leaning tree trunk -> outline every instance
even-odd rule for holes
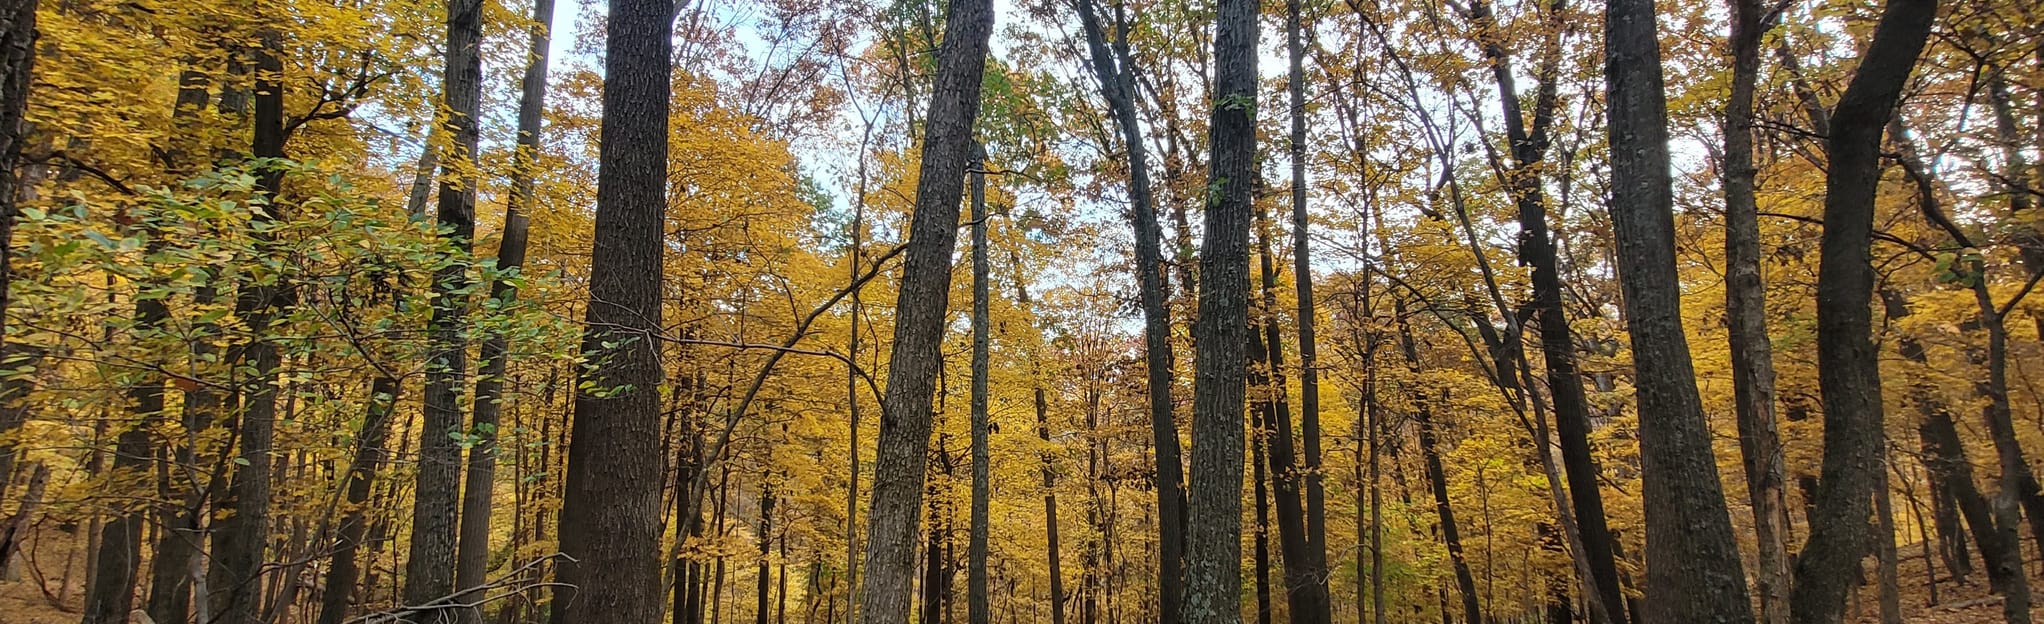
[[[1314,555],[1306,525],[1300,484],[1305,478],[1296,452],[1284,378],[1282,348],[1277,320],[1274,315],[1277,304],[1275,292],[1277,271],[1270,245],[1269,218],[1259,211],[1258,249],[1262,303],[1259,326],[1262,336],[1252,336],[1250,347],[1251,370],[1249,376],[1260,409],[1266,410],[1265,434],[1269,450],[1272,486],[1277,514],[1289,617],[1297,624],[1325,624],[1331,616],[1324,571],[1315,564],[1325,559]]]
[[[432,345],[423,398],[424,405],[413,509],[414,521],[407,559],[403,603],[418,608],[453,595],[461,482],[462,445],[456,434],[463,428],[461,397],[468,364],[463,329],[468,301],[466,262],[449,262],[434,275],[432,312],[428,334]],[[475,169],[480,101],[481,60],[480,52],[482,0],[457,0],[447,3],[442,100],[447,116],[441,127],[451,141],[441,159],[436,219],[444,241],[457,255],[466,256],[473,245],[476,177]],[[432,609],[415,612],[407,621],[450,622],[459,619],[456,610]]]
[[[1415,392],[1412,397],[1415,405],[1413,416],[1418,432],[1418,440],[1440,530],[1454,571],[1464,617],[1467,622],[1483,622],[1475,583],[1463,547],[1459,528],[1448,493],[1445,472],[1440,452],[1438,429],[1428,398]],[[1406,310],[1402,299],[1395,302],[1394,318],[1398,319],[1399,340],[1409,372],[1417,374],[1420,370],[1417,346],[1406,318]],[[1450,616],[1444,612],[1443,616],[1446,620]]]
[[[915,206],[896,308],[896,322],[877,447],[868,525],[860,620],[865,624],[902,624],[909,614],[918,523],[925,479],[924,463],[929,452],[935,378],[942,364],[942,346],[960,204],[966,170],[971,163],[972,129],[979,112],[980,92],[994,16],[990,0],[954,0],[947,9],[945,33],[937,55],[937,71],[928,112]]]
[[[582,351],[596,366],[579,373],[560,526],[560,550],[574,560],[559,563],[551,620],[555,624],[586,622],[647,623],[661,615],[660,565],[661,501],[665,472],[659,387],[663,379],[657,337],[661,331],[672,37],[672,0],[613,0],[606,44],[596,221]]]
[[[1241,498],[1243,467],[1245,351],[1250,337],[1248,259],[1255,153],[1256,55],[1258,4],[1253,0],[1217,0],[1214,46],[1215,86],[1209,135],[1210,153],[1205,231],[1199,258],[1198,313],[1194,331],[1196,345],[1193,437],[1185,575],[1184,619],[1187,624],[1229,624],[1240,620]]]
[[[1751,623],[1753,616],[1735,537],[1723,494],[1681,318],[1679,275],[1676,268],[1666,106],[1653,0],[1614,0],[1607,4],[1605,77],[1614,184],[1609,209],[1635,362],[1646,529],[1647,580],[1644,619],[1651,622]]]
[[[495,469],[499,446],[495,443],[502,406],[504,378],[509,360],[509,340],[499,333],[486,337],[481,348],[482,362],[476,384],[472,431],[476,438],[469,455],[462,500],[456,560],[455,587],[464,591],[486,583]],[[528,246],[529,217],[534,205],[534,175],[540,146],[554,0],[535,0],[528,46],[529,63],[522,79],[512,176],[496,264],[501,272],[522,269]],[[507,308],[518,298],[517,286],[511,281],[500,277],[492,282],[491,296],[501,308]],[[481,624],[481,608],[463,609],[462,624]]]
[[[1870,253],[1876,191],[1880,176],[1880,144],[1882,135],[1925,43],[1937,12],[1937,0],[1890,0],[1852,79],[1830,117],[1827,147],[1829,158],[1817,298],[1819,379],[1824,411],[1824,452],[1810,535],[1796,561],[1790,601],[1793,622],[1800,624],[1833,624],[1842,620],[1847,596],[1870,545],[1868,523],[1873,491],[1884,468],[1879,461],[1885,441],[1878,356],[1871,338],[1870,298],[1875,279]]]
[[[1182,580],[1181,575],[1185,510],[1182,458],[1171,391],[1174,358],[1170,341],[1170,322],[1161,245],[1162,236],[1149,177],[1147,148],[1138,119],[1134,100],[1133,71],[1127,55],[1113,55],[1092,0],[1077,1],[1094,71],[1128,154],[1130,213],[1135,239],[1135,260],[1139,294],[1144,316],[1144,353],[1147,377],[1147,394],[1155,461],[1155,483],[1158,505],[1158,621],[1163,624],[1177,624],[1181,621]],[[1124,46],[1126,24],[1116,40]]]
[[[1739,442],[1757,546],[1754,592],[1758,594],[1761,624],[1788,624],[1787,513],[1783,455],[1775,418],[1775,375],[1767,326],[1756,193],[1753,135],[1754,97],[1760,66],[1760,39],[1771,24],[1762,0],[1736,0],[1733,4],[1731,43],[1733,62],[1731,91],[1725,109],[1723,181],[1726,228],[1726,307]]]
[[[348,509],[339,523],[333,545],[333,553],[322,594],[317,624],[341,624],[346,618],[362,567],[358,560],[361,547],[367,535],[369,512],[366,508],[377,471],[387,459],[387,443],[399,387],[398,381],[391,377],[378,377],[371,382],[369,405],[356,442],[355,455],[348,467],[345,497]]]

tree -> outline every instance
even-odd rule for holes
[[[1085,34],[1092,68],[1127,153],[1129,213],[1134,232],[1137,282],[1144,318],[1144,355],[1147,373],[1149,418],[1155,454],[1155,486],[1158,504],[1158,617],[1163,624],[1177,624],[1181,617],[1185,509],[1183,463],[1172,397],[1173,357],[1160,228],[1149,175],[1148,153],[1134,103],[1134,69],[1127,48],[1125,24],[1116,30],[1115,45],[1111,48],[1092,0],[1077,0],[1078,11]]]
[[[1758,596],[1763,624],[1787,624],[1789,567],[1787,552],[1788,521],[1782,448],[1775,424],[1775,373],[1766,316],[1766,295],[1761,273],[1761,251],[1755,181],[1758,170],[1754,162],[1754,98],[1760,69],[1761,39],[1779,15],[1766,10],[1761,0],[1738,0],[1733,3],[1731,45],[1733,74],[1724,112],[1723,192],[1725,203],[1726,308],[1740,449],[1753,519],[1757,552],[1754,591]]]
[[[1880,141],[1905,85],[1925,44],[1938,9],[1935,0],[1890,0],[1848,86],[1830,115],[1822,238],[1817,298],[1819,381],[1824,411],[1824,452],[1809,536],[1796,561],[1790,600],[1792,620],[1798,624],[1831,624],[1841,620],[1856,570],[1871,545],[1867,528],[1873,493],[1884,468],[1879,460],[1885,445],[1878,354],[1873,345],[1870,304],[1874,278],[1870,251],[1876,191],[1880,176]]]
[[[932,408],[951,279],[950,270],[966,169],[971,165],[972,129],[980,108],[980,91],[994,18],[990,0],[958,0],[947,7],[943,40],[937,52],[937,71],[928,109],[907,251],[897,299],[895,327],[876,454],[867,535],[868,544],[861,589],[861,622],[868,624],[898,624],[908,620],[916,538],[931,434]]]
[[[477,441],[470,449],[460,514],[455,587],[466,591],[486,583],[496,459],[501,449],[495,444],[504,398],[503,385],[509,362],[509,340],[499,333],[485,337],[481,353],[483,360],[476,383],[474,412],[471,433]],[[535,0],[529,33],[528,62],[522,77],[509,195],[495,264],[498,271],[516,271],[524,268],[529,244],[530,215],[535,205],[534,176],[540,151],[554,0]],[[517,283],[505,276],[492,281],[490,297],[500,307],[512,305],[518,297]],[[480,624],[481,609],[466,609],[462,615],[464,624]]]
[[[618,0],[612,3],[606,41],[596,219],[582,350],[586,368],[579,373],[560,526],[560,550],[575,560],[561,564],[551,616],[552,623],[595,622],[650,624],[661,615],[659,549],[664,459],[660,450],[662,369],[656,343],[661,331],[671,85],[673,10],[671,0]]]
[[[1228,624],[1240,621],[1240,554],[1246,348],[1249,343],[1248,301],[1249,297],[1248,254],[1254,178],[1256,82],[1257,4],[1254,0],[1219,0],[1215,7],[1214,86],[1209,133],[1209,168],[1204,235],[1199,254],[1198,315],[1194,330],[1196,345],[1193,435],[1185,573],[1185,621],[1189,624]]]
[[[7,0],[0,4],[0,315],[4,315],[10,301],[12,235],[17,214],[16,198],[18,194],[16,171],[22,150],[23,118],[27,105],[35,55],[36,19],[39,0]],[[7,336],[4,318],[0,318],[0,340]],[[0,484],[9,475],[0,471]]]
[[[991,487],[989,444],[990,427],[989,406],[990,329],[989,324],[989,274],[984,149],[975,144],[970,176],[970,188],[972,247],[972,339],[970,404],[971,426],[972,486],[968,554],[968,616],[970,624],[988,624],[991,614],[988,599],[988,574],[987,567]]]
[[[1635,365],[1647,538],[1646,621],[1734,623],[1753,622],[1744,575],[1721,485],[1682,324],[1679,280],[1676,273],[1671,169],[1657,18],[1653,0],[1617,0],[1606,5],[1606,105],[1614,179],[1609,207]]]
[[[463,333],[467,304],[467,265],[451,261],[433,276],[433,314],[428,327],[434,350],[427,374],[413,510],[414,520],[406,566],[405,603],[421,607],[454,593],[462,468],[462,387],[467,378],[467,343]],[[451,142],[442,160],[435,218],[452,250],[463,255],[471,250],[475,231],[476,152],[479,135],[477,118],[481,99],[481,58],[482,0],[458,0],[447,4],[442,97],[445,119],[440,128]],[[453,622],[459,617],[458,611],[426,610],[426,621]]]

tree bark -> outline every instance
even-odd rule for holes
[[[1607,4],[1605,74],[1614,184],[1609,209],[1618,250],[1617,260],[1635,363],[1647,539],[1646,622],[1751,623],[1753,618],[1738,548],[1723,495],[1681,318],[1679,277],[1676,269],[1668,131],[1655,8],[1652,0],[1615,0]]]
[[[1415,410],[1413,417],[1418,430],[1418,440],[1442,538],[1449,554],[1461,600],[1462,611],[1466,622],[1474,623],[1483,621],[1474,579],[1465,556],[1459,529],[1448,493],[1443,463],[1441,459],[1438,430],[1433,418],[1431,403],[1427,397],[1415,395],[1413,399]],[[1396,304],[1400,341],[1410,372],[1417,374],[1420,370],[1417,346],[1406,318],[1404,302],[1400,299]],[[1443,618],[1447,619],[1450,614],[1443,612]]]
[[[1264,412],[1264,433],[1268,441],[1272,483],[1277,512],[1289,616],[1296,624],[1326,624],[1331,616],[1324,570],[1324,554],[1315,556],[1305,521],[1301,483],[1304,479],[1295,447],[1283,369],[1283,355],[1276,311],[1276,265],[1270,246],[1270,219],[1258,209],[1259,230],[1258,249],[1262,302],[1260,325],[1262,336],[1251,338],[1250,357],[1253,368],[1249,375],[1251,386],[1255,388],[1258,408]]]
[[[661,611],[659,546],[665,464],[661,451],[659,386],[663,376],[656,338],[661,330],[672,36],[672,0],[613,0],[606,43],[596,220],[582,351],[595,365],[579,373],[560,526],[560,550],[576,561],[560,563],[551,617],[553,624],[585,622],[643,623],[657,620]]]
[[[1728,340],[1731,351],[1737,429],[1750,506],[1752,511],[1757,552],[1754,591],[1758,596],[1761,624],[1788,624],[1787,511],[1783,455],[1775,418],[1775,374],[1766,315],[1756,192],[1753,136],[1755,91],[1760,69],[1761,38],[1775,20],[1760,0],[1738,0],[1733,3],[1731,43],[1734,72],[1724,118],[1724,188],[1726,232],[1726,301]]]
[[[994,16],[990,0],[957,0],[948,5],[944,37],[937,54],[937,73],[927,116],[914,211],[896,308],[896,321],[877,448],[867,533],[866,573],[861,590],[862,624],[899,624],[908,620],[915,547],[930,439],[935,378],[942,364],[942,345],[960,203],[966,171],[971,162],[972,129],[980,107],[980,92]]]
[[[987,567],[991,493],[989,443],[989,375],[990,354],[988,241],[986,227],[987,211],[985,193],[985,150],[975,147],[973,171],[970,176],[972,247],[972,375],[970,392],[972,473],[968,556],[968,620],[970,624],[989,624],[991,616],[987,592]]]
[[[496,443],[503,398],[503,385],[510,355],[507,337],[495,333],[485,338],[481,351],[482,361],[476,383],[472,430],[475,440],[469,452],[462,503],[456,560],[455,588],[466,590],[486,584],[496,461],[500,447]],[[540,150],[554,0],[535,0],[528,48],[529,62],[522,77],[516,141],[509,194],[496,262],[499,272],[523,269],[529,238],[529,217],[535,202],[533,178]],[[508,309],[519,295],[515,283],[500,277],[492,282],[491,297],[502,309]],[[463,624],[481,624],[481,608],[464,609],[461,614]]]
[[[12,233],[18,213],[16,202],[19,192],[15,171],[22,151],[23,119],[30,90],[37,35],[36,19],[39,0],[6,0],[0,3],[0,317],[4,315],[10,303]],[[7,333],[4,318],[0,318],[0,342],[4,341]],[[0,477],[8,477],[6,467],[0,467]]]
[[[1207,206],[1199,262],[1198,313],[1194,331],[1196,355],[1192,461],[1186,541],[1184,619],[1189,624],[1232,624],[1240,619],[1241,492],[1243,465],[1245,351],[1250,339],[1248,259],[1255,153],[1256,57],[1258,4],[1253,0],[1218,0],[1214,38],[1215,89],[1211,112]]]
[[[1302,34],[1302,0],[1286,0],[1286,36],[1289,61],[1288,81],[1290,134],[1288,144],[1290,164],[1290,184],[1297,336],[1300,359],[1300,429],[1303,453],[1301,466],[1305,483],[1305,525],[1307,548],[1307,567],[1321,603],[1326,603],[1329,592],[1326,556],[1325,523],[1325,495],[1321,470],[1322,461],[1315,297],[1311,264],[1306,165],[1307,158],[1306,81],[1303,67],[1305,52]],[[1332,621],[1328,606],[1314,615],[1321,622]]]
[[[1817,299],[1819,374],[1824,416],[1824,452],[1811,532],[1796,562],[1790,600],[1793,621],[1799,624],[1834,624],[1842,619],[1848,592],[1869,546],[1867,520],[1881,468],[1878,458],[1885,442],[1878,357],[1871,339],[1870,299],[1875,277],[1870,261],[1870,241],[1880,166],[1880,139],[1927,38],[1938,8],[1935,0],[1890,0],[1849,85],[1830,116],[1827,148],[1829,159]]]
[[[345,497],[348,508],[338,526],[334,542],[332,559],[322,593],[318,624],[341,624],[346,618],[361,570],[357,555],[367,531],[367,505],[376,473],[387,459],[385,447],[389,438],[394,408],[400,388],[397,380],[389,377],[379,377],[372,381],[370,403],[356,443],[355,455],[348,467]]]
[[[254,373],[242,390],[238,457],[227,497],[218,507],[233,511],[215,524],[211,568],[205,580],[212,589],[209,608],[211,615],[229,623],[254,621],[262,604],[260,583],[268,534],[271,491],[271,448],[277,414],[278,372],[281,362],[278,346],[268,332],[277,314],[293,303],[289,284],[242,284],[235,308],[251,336],[236,359],[250,366]],[[264,30],[254,51],[253,136],[251,156],[259,159],[284,157],[284,126],[281,51],[281,32]],[[258,207],[252,220],[260,222],[276,218],[282,172],[268,170],[259,174],[259,191],[270,203]],[[258,230],[261,245],[275,244]]]
[[[451,262],[434,274],[432,312],[428,333],[431,347],[423,397],[424,410],[414,495],[412,536],[409,544],[403,600],[407,606],[421,607],[455,593],[455,575],[462,468],[462,390],[468,367],[464,329],[468,300],[466,262]],[[474,214],[477,173],[478,115],[480,107],[482,0],[455,0],[447,3],[442,98],[446,116],[440,127],[450,141],[441,159],[436,219],[444,243],[464,258],[472,248],[475,226]],[[411,622],[454,622],[460,619],[458,609],[413,610],[406,619]]]

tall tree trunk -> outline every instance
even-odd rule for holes
[[[23,121],[30,89],[35,51],[37,8],[40,0],[4,0],[0,5],[0,317],[3,317],[10,303],[12,233],[17,215],[18,181],[15,172],[22,149]],[[5,341],[6,331],[4,318],[0,318],[0,343]],[[0,477],[8,477],[6,467],[0,465]]]
[[[210,570],[205,580],[212,590],[208,612],[225,622],[253,622],[263,602],[260,594],[265,548],[269,532],[269,507],[271,496],[271,448],[277,414],[279,347],[268,333],[278,313],[292,304],[293,295],[287,284],[242,284],[235,308],[250,334],[237,359],[254,371],[242,390],[238,455],[227,498],[219,507],[232,512],[216,523]],[[253,127],[252,156],[256,158],[284,158],[284,126],[281,51],[282,34],[273,29],[260,32],[260,44],[254,51]],[[259,222],[274,219],[282,173],[271,169],[259,175],[259,192],[270,200],[266,210],[258,210],[251,220]],[[257,229],[257,235],[264,248],[275,243]]]
[[[1042,456],[1041,480],[1047,545],[1045,555],[1049,580],[1051,624],[1065,624],[1064,598],[1057,500],[1055,493],[1056,469],[1053,455],[1047,451]],[[1041,354],[1037,353],[1031,360],[1033,404],[1039,440],[1048,448],[1052,445],[1048,418],[1048,400],[1041,376],[1040,364]],[[1031,313],[1030,297],[1026,284],[1018,277],[1016,283],[1018,303],[1026,311]],[[1013,264],[1020,265],[1018,258]]]
[[[92,562],[94,570],[86,591],[83,622],[87,624],[123,624],[133,607],[135,589],[141,568],[142,529],[149,511],[130,508],[115,513],[104,525]],[[166,382],[159,374],[145,373],[147,377],[127,390],[128,409],[134,417],[117,436],[111,478],[122,480],[138,479],[149,470],[153,457],[151,434],[165,407]],[[133,330],[145,338],[160,331],[170,312],[162,299],[145,299],[136,301]],[[160,253],[163,243],[161,238],[152,235],[148,253]]]
[[[1286,35],[1289,64],[1288,80],[1290,135],[1288,140],[1294,271],[1297,312],[1296,322],[1300,360],[1300,431],[1303,447],[1301,467],[1305,486],[1306,567],[1321,603],[1328,601],[1325,525],[1325,495],[1323,487],[1317,344],[1315,321],[1314,279],[1311,271],[1309,218],[1307,206],[1306,146],[1307,134],[1304,59],[1301,0],[1286,0]],[[1319,613],[1311,615],[1323,623],[1331,621],[1331,614],[1324,605]]]
[[[1254,574],[1255,624],[1271,624],[1273,615],[1270,581],[1271,569],[1269,548],[1271,519],[1267,452],[1270,426],[1269,404],[1259,399],[1251,408],[1253,427],[1250,442],[1250,458],[1254,511],[1254,524],[1252,532]],[[1254,359],[1262,350],[1258,348],[1250,351]]]
[[[462,392],[468,366],[464,328],[467,305],[467,262],[450,262],[434,274],[432,312],[429,330],[431,350],[423,398],[424,410],[413,509],[414,521],[407,560],[403,603],[419,608],[454,594],[463,448],[457,435],[463,428]],[[478,113],[480,107],[482,0],[455,0],[447,3],[442,99],[446,117],[441,126],[450,142],[441,158],[436,220],[445,243],[464,259],[473,246],[475,194],[477,180]],[[458,609],[422,609],[406,619],[415,622],[453,622],[460,619]]]
[[[1681,318],[1680,285],[1676,269],[1668,131],[1655,8],[1652,0],[1615,0],[1607,4],[1605,77],[1614,183],[1609,210],[1618,247],[1618,266],[1634,353],[1647,532],[1646,622],[1751,623],[1753,615],[1736,539],[1725,502]]]
[[[970,401],[972,474],[968,555],[968,619],[971,624],[989,624],[991,615],[987,593],[987,567],[991,493],[989,445],[989,367],[990,353],[989,296],[989,265],[987,247],[984,150],[975,146],[975,163],[970,178],[972,238],[972,340]]]
[[[1517,209],[1520,263],[1532,268],[1533,304],[1568,491],[1588,564],[1606,614],[1613,624],[1624,624],[1623,597],[1614,554],[1616,550],[1607,522],[1599,482],[1602,471],[1589,443],[1589,407],[1576,361],[1575,340],[1564,306],[1556,252],[1540,177],[1555,114],[1561,38],[1565,29],[1564,1],[1555,0],[1544,9],[1545,35],[1536,75],[1537,83],[1530,127],[1522,110],[1509,56],[1487,2],[1472,3],[1469,17],[1480,29],[1479,37],[1499,91],[1501,110],[1510,146],[1511,162],[1507,183]]]
[[[1209,171],[1204,236],[1199,256],[1198,313],[1193,334],[1196,342],[1193,441],[1186,539],[1184,617],[1186,624],[1228,624],[1240,620],[1241,521],[1246,347],[1250,341],[1248,263],[1255,153],[1256,56],[1258,4],[1253,0],[1217,0],[1214,48],[1215,78],[1209,140]]]
[[[758,532],[758,568],[756,576],[755,624],[769,624],[770,585],[771,577],[770,559],[773,530],[773,515],[776,499],[770,475],[761,475],[768,482],[763,484],[760,496],[760,518]]]
[[[553,624],[585,622],[652,622],[661,615],[659,546],[665,462],[661,452],[661,409],[658,389],[663,376],[656,338],[661,330],[672,36],[672,0],[613,0],[606,42],[596,221],[582,352],[597,366],[579,373],[560,524],[560,550],[576,561],[560,563],[551,617]]]
[[[1113,54],[1092,0],[1078,0],[1079,13],[1086,36],[1093,68],[1128,155],[1130,214],[1135,240],[1135,258],[1139,295],[1144,316],[1144,354],[1147,377],[1147,393],[1152,439],[1155,451],[1155,486],[1158,504],[1158,621],[1162,624],[1178,624],[1181,619],[1182,582],[1181,571],[1185,521],[1182,455],[1172,400],[1173,357],[1161,241],[1162,237],[1149,178],[1147,147],[1136,115],[1133,72],[1126,50],[1126,24],[1117,24],[1116,43],[1123,54]]]
[[[1882,135],[1924,45],[1937,12],[1937,0],[1890,0],[1849,84],[1830,117],[1829,158],[1817,298],[1819,376],[1824,412],[1824,452],[1811,532],[1796,562],[1790,600],[1793,621],[1802,624],[1834,624],[1842,619],[1848,592],[1869,546],[1867,521],[1881,466],[1878,459],[1885,442],[1878,357],[1871,339],[1870,299],[1874,281],[1870,250]]]
[[[1466,622],[1478,623],[1483,621],[1474,579],[1467,561],[1448,491],[1439,445],[1437,425],[1434,421],[1430,399],[1417,393],[1412,397],[1415,407],[1413,417],[1418,430],[1418,441],[1423,458],[1425,473],[1430,486],[1441,535],[1449,554],[1461,600],[1462,611]],[[1417,346],[1406,318],[1404,302],[1400,300],[1395,304],[1401,343],[1409,371],[1417,375],[1420,369]],[[1443,618],[1448,618],[1449,614],[1444,609]]]
[[[495,333],[484,339],[481,352],[482,362],[477,379],[471,433],[476,437],[469,454],[462,503],[456,561],[455,587],[464,591],[486,583],[496,463],[500,446],[495,443],[502,406],[504,378],[510,357],[507,337]],[[528,63],[522,79],[517,133],[510,187],[496,262],[498,271],[522,270],[528,246],[529,216],[534,206],[534,178],[541,141],[554,0],[535,0],[529,34]],[[518,298],[516,284],[500,277],[492,282],[491,298],[506,309]],[[464,624],[481,624],[481,608],[464,609],[461,615]],[[473,593],[460,602],[473,602]]]
[[[1289,617],[1297,624],[1326,624],[1331,616],[1324,571],[1324,554],[1315,557],[1306,526],[1300,484],[1304,479],[1295,448],[1283,369],[1283,354],[1276,312],[1276,266],[1270,243],[1270,219],[1258,209],[1259,234],[1258,249],[1262,301],[1260,327],[1262,335],[1251,339],[1250,358],[1255,369],[1249,375],[1261,409],[1267,410],[1265,424],[1270,454],[1271,476],[1277,512]]]
[[[937,70],[928,112],[913,216],[896,309],[896,321],[878,441],[867,534],[866,573],[862,587],[862,624],[899,624],[908,620],[915,545],[930,439],[935,378],[942,364],[941,352],[961,196],[967,167],[971,164],[972,129],[979,112],[980,92],[994,16],[990,0],[957,0],[948,5],[943,41],[937,53]]]
[[[1757,552],[1754,591],[1758,596],[1761,624],[1788,624],[1787,512],[1783,454],[1775,419],[1775,374],[1767,325],[1756,194],[1753,135],[1754,97],[1760,66],[1762,36],[1774,20],[1761,0],[1738,0],[1733,3],[1731,45],[1733,60],[1732,82],[1724,116],[1724,188],[1726,231],[1726,306],[1739,444],[1754,526]]]

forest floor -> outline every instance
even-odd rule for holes
[[[74,624],[81,616],[85,579],[86,559],[82,547],[84,527],[77,527],[68,532],[52,525],[36,529],[28,543],[32,550],[0,578],[0,624]],[[1982,624],[2002,622],[2000,598],[1989,593],[1982,571],[1976,570],[1965,583],[1956,582],[1941,565],[1936,590],[1938,600],[1933,604],[1920,543],[1900,547],[1900,595],[1905,623],[1912,624]],[[1870,584],[1852,596],[1848,621],[1866,624],[1880,624],[1877,596]],[[2031,587],[2044,587],[2044,576],[2033,566]],[[2033,610],[2033,617],[2044,620],[2044,604]]]

